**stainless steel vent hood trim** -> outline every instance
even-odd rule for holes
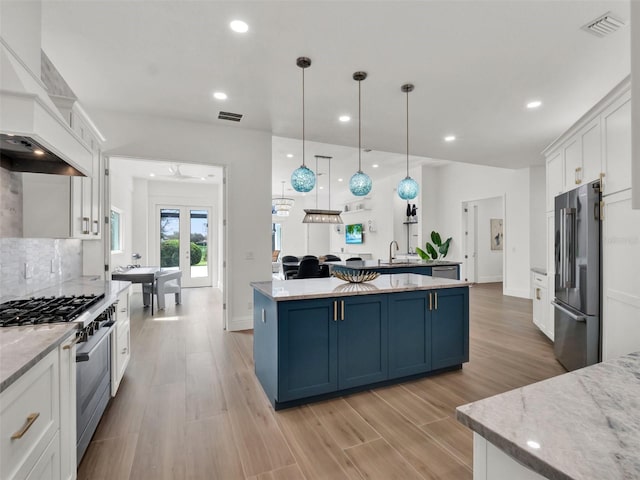
[[[0,39],[0,123],[0,131],[2,135],[0,146],[0,155],[2,166],[11,170],[69,175],[92,175],[92,161],[93,155],[91,151],[65,121],[53,102],[48,96],[43,83],[21,60],[1,36]],[[11,150],[4,140],[18,137],[42,149],[46,154],[26,160],[22,151],[20,156]]]

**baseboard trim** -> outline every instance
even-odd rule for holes
[[[230,320],[228,323],[227,329],[230,331],[237,331],[244,330],[253,329],[253,316],[251,315],[241,317],[236,317]]]
[[[491,283],[502,282],[503,280],[503,276],[501,275],[497,275],[495,276],[487,276],[479,277],[478,283]]]

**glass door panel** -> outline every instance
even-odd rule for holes
[[[176,269],[180,268],[180,209],[160,208],[160,267],[170,269]]]
[[[209,228],[209,215],[207,210],[194,209],[190,209],[190,213],[189,217],[190,223],[190,275],[193,279],[198,278],[209,277],[209,254],[208,250]]]

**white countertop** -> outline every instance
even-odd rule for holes
[[[521,388],[462,406],[457,408],[457,419],[521,463],[550,479],[597,480],[640,479],[640,352],[581,369]]]
[[[390,275],[382,275],[373,281],[362,283],[349,283],[333,277],[308,279],[276,280],[265,282],[252,282],[251,286],[258,291],[277,301],[283,301],[358,295],[388,293],[422,290],[462,287],[470,285],[470,282],[413,274],[392,274]]]

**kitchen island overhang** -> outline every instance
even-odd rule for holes
[[[269,400],[276,409],[287,407],[459,368],[469,360],[469,282],[411,274],[383,275],[371,282],[352,284],[333,278],[261,282],[251,283],[254,290],[254,354],[255,372]]]

